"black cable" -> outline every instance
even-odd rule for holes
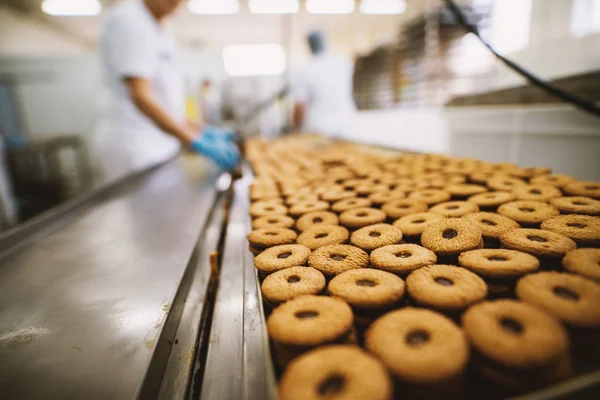
[[[476,25],[470,24],[462,11],[453,0],[445,0],[446,4],[460,23],[468,32],[472,33],[501,61],[510,68],[526,78],[531,83],[541,88],[548,93],[565,101],[573,104],[582,110],[587,112],[597,117],[600,117],[600,108],[591,101],[586,100],[572,94],[543,79],[536,76],[523,68],[516,63],[499,54],[487,41],[482,38]]]

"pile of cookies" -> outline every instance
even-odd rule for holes
[[[272,142],[251,141],[245,150],[256,176],[249,189],[252,230],[247,236],[261,283],[274,362],[282,373],[279,388],[281,399],[364,398],[486,398],[526,392],[599,367],[600,329],[600,182],[581,182],[570,176],[554,174],[547,168],[528,168],[432,154],[387,155],[345,143],[320,145],[300,137]]]

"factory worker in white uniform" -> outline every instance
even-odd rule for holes
[[[326,47],[323,35],[319,32],[311,32],[308,37],[308,42],[313,56],[309,62],[298,72],[293,89],[295,100],[292,123],[295,129],[299,129],[305,132],[316,133],[337,137],[344,136],[352,122],[356,107],[353,97],[353,80],[354,66],[351,61],[326,51]]]
[[[198,127],[186,121],[184,81],[180,68],[176,43],[164,26],[165,20],[175,12],[184,0],[129,0],[119,4],[108,11],[103,25],[100,43],[100,52],[102,79],[101,103],[94,140],[94,147],[102,167],[105,181],[112,181],[166,159],[179,151],[182,146],[209,158],[223,169],[232,169],[238,164],[239,154],[234,142],[235,135],[229,130],[208,126]]]

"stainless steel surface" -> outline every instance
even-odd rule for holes
[[[205,306],[208,286],[211,280],[211,266],[210,255],[218,246],[223,227],[224,215],[224,195],[221,193],[204,231],[198,241],[198,247],[192,258],[195,268],[191,268],[190,289],[182,311],[181,317],[175,338],[162,381],[158,397],[159,400],[176,400],[186,398],[190,384],[197,348],[201,317]]]
[[[249,176],[245,173],[246,179],[235,182],[234,189],[235,195],[230,214],[219,286],[216,301],[203,382],[201,388],[201,399],[275,399],[275,384],[267,337],[264,313],[252,256],[247,247],[246,236],[250,229],[250,223],[248,213],[248,192]]]
[[[156,395],[180,316],[173,310],[183,308],[178,302],[185,298],[179,287],[214,199],[216,171],[200,160],[189,168],[184,168],[181,160],[175,160],[145,177],[117,190],[93,208],[81,211],[77,218],[0,259],[0,392],[2,398],[38,399],[45,398],[67,399],[146,398]]]

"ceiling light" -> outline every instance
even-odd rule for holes
[[[403,0],[362,0],[360,7],[361,13],[366,14],[402,14],[406,9],[406,2]]]
[[[250,0],[249,4],[249,8],[252,13],[259,14],[293,14],[299,11],[299,0]]]
[[[188,8],[191,13],[199,14],[216,15],[223,15],[234,14],[238,13],[240,9],[240,5],[238,0],[190,0],[188,3]]]
[[[318,14],[348,14],[354,11],[355,4],[354,0],[307,0],[306,5],[306,9],[309,13]]]
[[[223,53],[224,65],[228,74],[235,77],[244,76],[277,75],[283,73],[286,68],[286,64],[285,51],[281,45],[273,44],[263,44],[261,45],[232,45],[225,47]]]
[[[45,13],[55,16],[89,16],[98,15],[102,9],[100,2],[97,0],[43,0],[41,7]]]

